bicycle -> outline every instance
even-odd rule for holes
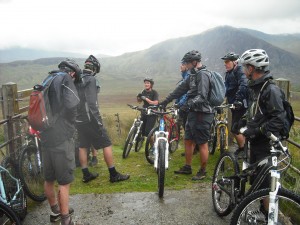
[[[24,219],[27,213],[27,200],[23,190],[22,187],[20,180],[11,175],[9,171],[5,168],[2,166],[0,166],[0,202],[4,205],[1,205],[1,209],[3,209],[6,216],[10,218],[5,220],[19,222],[15,224],[21,224],[15,217],[11,212],[12,211],[22,220]],[[1,219],[3,215],[0,214]],[[11,210],[7,209],[8,206]],[[9,224],[13,224],[15,223],[6,223]]]
[[[215,108],[215,114],[213,122],[211,126],[210,135],[210,137],[208,143],[209,148],[209,152],[212,156],[214,154],[216,149],[220,149],[220,155],[221,155],[226,151],[228,150],[228,132],[229,134],[228,127],[227,112],[223,109],[228,108],[234,109],[234,105],[232,104],[225,104],[227,105],[223,105],[217,106]]]
[[[168,137],[169,149],[169,153],[174,153],[178,148],[179,143],[180,139],[180,125],[178,121],[178,112],[179,110],[175,104],[173,107],[168,108],[169,112],[163,115],[165,123],[165,127],[166,131],[168,131],[169,135]],[[153,141],[155,138],[155,132],[159,131],[159,125],[155,127],[149,132],[149,133],[146,140],[145,148],[145,152],[146,160],[151,164],[155,163],[154,162],[153,151]]]
[[[23,148],[20,154],[19,159],[19,163],[18,170],[20,179],[23,185],[24,190],[27,195],[34,201],[41,202],[45,200],[46,198],[44,191],[44,180],[42,158],[41,144],[40,139],[39,132],[30,127],[29,126],[29,131],[26,140],[26,144]]]
[[[288,168],[291,161],[291,157],[286,147],[284,147],[278,138],[271,134],[270,137],[273,143],[273,148],[272,150],[274,154],[272,158],[273,167],[270,171],[271,175],[271,184],[270,188],[258,190],[245,197],[240,203],[234,212],[231,219],[231,225],[241,224],[266,224],[270,225],[285,224],[300,224],[300,196],[282,187],[280,181],[280,172]],[[282,168],[278,169],[278,164],[282,162],[286,162],[286,158],[290,161]],[[283,153],[285,158],[278,161],[277,153]]]
[[[141,115],[138,115],[134,120],[134,121],[130,129],[126,139],[125,144],[123,151],[123,158],[127,158],[130,152],[133,145],[135,145],[135,152],[138,152],[141,148],[143,144],[144,140],[144,138],[142,135],[142,131],[141,129],[143,122],[141,119]],[[130,108],[136,110],[141,111],[139,112],[145,111],[145,109],[140,107],[127,104]]]
[[[159,198],[162,198],[164,193],[165,176],[165,172],[169,165],[168,156],[169,158],[169,133],[166,129],[165,123],[166,123],[165,119],[165,115],[169,114],[174,113],[174,109],[172,110],[166,111],[160,107],[156,106],[150,106],[148,109],[147,114],[150,115],[157,115],[159,118],[159,130],[155,131],[154,142],[154,152],[153,150],[154,159],[153,161],[154,167],[158,175],[158,192]]]
[[[222,155],[216,165],[213,177],[212,184],[212,197],[214,209],[219,216],[225,216],[231,213],[242,200],[247,198],[247,196],[253,196],[253,193],[255,193],[270,171],[273,170],[276,165],[273,164],[276,159],[277,162],[278,154],[287,156],[290,160],[290,156],[286,151],[282,149],[278,150],[279,142],[281,146],[282,144],[278,139],[277,142],[272,141],[272,148],[270,156],[263,159],[258,162],[251,164],[247,163],[247,153],[245,152],[243,159],[244,159],[241,173],[239,166],[237,157],[232,154],[227,152]],[[246,192],[246,184],[249,177],[253,176],[254,172],[255,174],[258,168],[260,171],[256,178],[253,182],[250,188]],[[287,160],[285,158],[279,162]],[[269,136],[273,138],[272,134]],[[240,205],[236,208],[239,209]],[[244,151],[247,151],[246,147]],[[258,192],[262,193],[260,190]]]
[[[14,211],[8,206],[2,202],[0,202],[0,224],[5,225],[21,225],[21,223],[18,217]]]

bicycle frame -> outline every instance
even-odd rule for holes
[[[175,125],[176,127],[176,121],[177,123],[176,119],[172,118],[175,116],[173,116],[164,115],[163,118],[164,119],[166,126],[167,124],[166,129],[169,133],[169,135],[172,131],[172,129]],[[178,132],[177,131],[175,139],[171,140],[169,140],[169,142],[176,141],[180,139],[179,134],[178,136]],[[175,115],[176,117],[177,115],[177,109],[175,109]]]
[[[38,150],[36,154],[37,158],[38,166],[41,171],[42,164],[42,161],[40,153],[41,152],[40,139],[40,135],[39,131],[34,130],[30,125],[29,130],[29,135],[34,138],[34,142],[37,149]],[[28,145],[30,141],[28,139],[26,140],[27,144]]]
[[[143,122],[144,121],[142,121],[140,116],[136,117],[138,118],[135,118],[131,128],[130,131],[134,129],[135,127],[137,128],[137,132],[136,132],[132,142],[132,144],[133,146],[136,142],[136,140],[140,132]]]

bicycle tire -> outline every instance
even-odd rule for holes
[[[230,153],[224,153],[219,159],[215,167],[212,183],[212,198],[214,209],[218,215],[222,217],[228,215],[232,211],[235,206],[232,202],[231,199],[230,192],[232,189],[231,185],[232,181],[231,179],[226,179],[226,177],[229,177],[235,175],[239,173],[239,167],[237,162],[234,156]]]
[[[133,141],[135,134],[137,130],[135,127],[134,128],[130,130],[126,139],[125,145],[124,147],[122,156],[124,159],[127,158],[131,150],[133,145]]]
[[[137,137],[137,139],[135,145],[135,152],[139,152],[143,145],[144,141],[144,137],[142,136],[142,132],[140,131]]]
[[[178,124],[176,123],[175,122],[174,126],[171,127],[171,131],[169,135],[169,151],[171,154],[175,152],[178,148],[180,137],[180,128]]]
[[[230,224],[233,225],[253,224],[255,223],[247,223],[255,220],[255,216],[251,216],[251,212],[261,209],[261,203],[262,199],[269,197],[270,188],[262,189],[254,192],[249,195],[242,200],[234,212],[231,218]],[[283,188],[279,188],[277,195],[279,204],[279,209],[278,224],[300,224],[300,214],[299,216],[300,208],[300,196],[288,190]],[[258,223],[257,219],[255,224],[266,224],[267,221],[260,223]]]
[[[35,145],[29,145],[24,148],[23,149],[20,155],[19,160],[19,175],[21,181],[23,185],[23,188],[27,196],[31,198],[33,200],[39,202],[43,202],[46,198],[44,191],[44,180],[45,182],[43,171],[42,156],[40,151],[40,160],[38,160],[37,155],[37,151],[39,151]]]
[[[157,170],[158,178],[158,192],[159,198],[162,198],[164,194],[165,176],[165,159],[166,141],[164,140],[159,140],[158,145],[158,166]]]
[[[220,129],[220,155],[221,155],[225,152],[226,148],[226,130],[224,129],[227,129],[223,126],[221,126]]]
[[[16,166],[17,168],[17,166],[13,159],[9,156],[5,156],[2,161],[1,163],[1,167],[2,166],[8,170],[10,174],[14,177],[18,177],[17,171],[18,173]]]
[[[22,225],[20,219],[19,219],[17,214],[8,206],[2,202],[0,202],[0,224],[7,225]]]
[[[146,140],[145,149],[145,155],[146,159],[150,164],[154,164],[154,159],[153,150],[152,152],[153,145],[155,142],[155,132],[159,130],[159,127],[154,127],[149,133]],[[151,140],[152,138],[152,142]]]
[[[210,155],[213,155],[215,153],[217,141],[217,135],[215,131],[214,133],[210,133],[210,139],[208,141],[208,148]]]

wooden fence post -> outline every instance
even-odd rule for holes
[[[4,119],[8,119],[7,126],[3,128],[5,129],[5,141],[10,141],[8,147],[7,151],[7,155],[13,155],[15,148],[14,140],[15,134],[13,122],[12,118],[18,110],[17,93],[17,84],[15,83],[10,82],[3,85],[2,86],[3,107],[3,117]]]
[[[291,87],[290,80],[289,80],[282,78],[277,78],[279,79],[275,79],[275,82],[284,92],[287,100],[290,102],[291,94]]]

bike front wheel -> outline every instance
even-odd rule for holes
[[[210,137],[208,141],[208,149],[210,154],[213,155],[215,153],[217,141],[217,134],[215,128],[215,123],[214,120],[211,126],[210,133]]]
[[[159,127],[154,127],[149,133],[147,137],[146,143],[145,146],[145,155],[146,159],[150,164],[154,164],[154,150],[155,136],[155,132],[159,130]]]
[[[132,128],[134,129],[131,129],[127,137],[123,151],[123,158],[127,158],[132,148],[133,144],[134,137],[136,133],[137,129],[136,131],[136,128]]]
[[[270,189],[264,189],[254,192],[242,200],[234,212],[231,219],[231,225],[262,224],[268,224],[268,218],[267,211],[269,210],[264,207],[263,202],[264,199],[269,199],[269,195]],[[300,224],[300,214],[299,216],[300,208],[300,196],[290,191],[280,187],[277,194],[278,206],[278,222],[275,224],[289,224],[293,225]]]
[[[19,171],[20,179],[23,185],[23,188],[25,192],[31,199],[35,201],[40,202],[44,201],[46,198],[44,191],[44,177],[43,170],[42,155],[40,150],[34,145],[27,145],[22,151],[19,160]]]
[[[220,158],[217,163],[214,172],[212,183],[212,199],[214,208],[216,212],[219,216],[225,216],[229,214],[233,210],[234,206],[232,202],[232,192],[233,188],[231,187],[237,182],[233,182],[231,177],[239,173],[239,168],[234,156],[229,153],[224,153]]]
[[[144,141],[144,137],[142,136],[142,132],[140,131],[137,137],[137,139],[135,145],[135,152],[139,152],[143,145]]]
[[[162,198],[164,194],[165,176],[165,157],[166,145],[166,141],[164,140],[159,140],[158,145],[158,166],[157,170],[158,178],[158,192],[159,198]]]
[[[21,225],[21,223],[17,215],[10,207],[6,205],[2,202],[0,202],[0,224],[7,225]]]
[[[227,144],[227,139],[226,141],[227,137],[226,132],[226,128],[225,126],[221,126],[220,129],[220,155],[221,155],[225,152]]]

